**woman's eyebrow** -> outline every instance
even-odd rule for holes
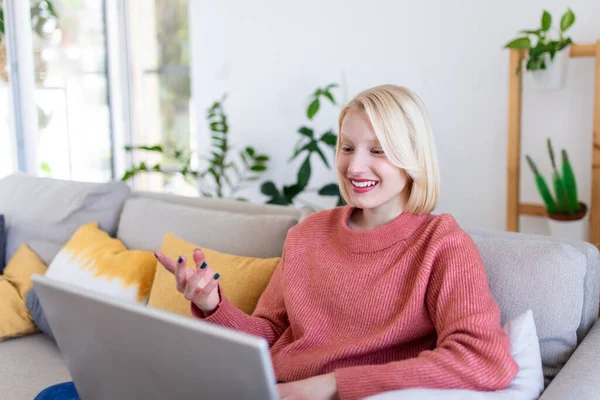
[[[341,135],[342,139],[351,143],[353,143],[352,140],[342,133]],[[380,143],[378,139],[377,138],[369,140],[369,142],[380,146]]]

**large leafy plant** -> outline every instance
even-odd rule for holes
[[[311,159],[316,155],[329,170],[332,166],[326,154],[336,147],[337,134],[332,129],[318,135],[311,126],[303,125],[297,131],[299,138],[294,148],[293,154],[288,163],[300,157],[305,158],[296,175],[296,182],[290,185],[284,185],[280,190],[273,181],[264,182],[261,186],[261,192],[269,197],[268,204],[291,205],[300,193],[311,190],[308,186],[312,172]],[[331,84],[323,88],[317,88],[311,96],[311,100],[306,110],[306,115],[309,121],[313,119],[321,108],[322,102],[329,102],[336,106],[336,101],[331,89],[337,88],[338,84]],[[317,190],[319,195],[328,196],[338,196],[337,206],[344,204],[337,183],[329,183]]]
[[[152,172],[159,172],[165,174],[180,174],[189,183],[193,185],[197,184],[202,195],[209,197],[245,199],[237,196],[238,191],[245,188],[244,183],[259,180],[261,174],[266,171],[269,159],[267,155],[257,153],[253,147],[247,146],[242,150],[232,154],[234,149],[229,140],[229,128],[228,119],[223,106],[226,96],[215,102],[207,109],[207,120],[211,133],[211,144],[210,155],[201,157],[206,163],[206,168],[198,170],[193,168],[192,163],[193,154],[170,143],[163,145],[159,144],[148,146],[126,146],[125,150],[130,152],[138,150],[163,154],[163,158],[175,165],[175,168],[159,163],[149,165],[143,161],[135,164],[125,172],[121,180],[126,181],[141,173]]]
[[[562,148],[562,166],[561,164],[562,175],[558,170],[555,161],[553,148],[550,140],[548,137],[547,146],[553,171],[552,176],[552,182],[554,190],[554,196],[552,195],[544,177],[540,173],[536,165],[529,155],[526,156],[527,161],[534,175],[537,188],[544,202],[548,214],[566,214],[571,215],[579,212],[582,207],[578,199],[577,186],[575,176],[567,154],[566,150]]]
[[[528,55],[526,65],[526,69],[529,71],[543,70],[547,68],[545,53],[549,54],[550,60],[554,60],[556,53],[573,43],[572,39],[564,36],[565,32],[575,23],[575,16],[573,11],[569,8],[562,16],[559,28],[552,28],[552,15],[547,11],[543,11],[541,19],[541,26],[535,30],[527,29],[519,31],[523,35],[510,41],[503,47],[522,50],[528,50]],[[550,37],[553,32],[558,33],[558,39],[551,39]],[[520,71],[520,63],[516,73]]]

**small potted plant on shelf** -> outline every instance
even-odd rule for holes
[[[532,72],[534,86],[539,90],[556,90],[563,87],[570,55],[570,46],[573,42],[571,38],[563,35],[574,23],[576,18],[570,7],[563,15],[558,29],[552,27],[552,15],[547,11],[543,11],[541,19],[541,26],[533,31],[528,29],[519,31],[524,35],[514,39],[503,47],[521,50],[527,50],[526,70]],[[520,63],[516,73],[522,71]]]
[[[552,182],[554,190],[554,197],[551,193],[545,179],[540,173],[536,165],[529,155],[526,156],[527,161],[535,177],[535,182],[539,192],[543,200],[549,217],[548,222],[551,235],[562,238],[580,241],[586,241],[587,235],[584,218],[587,213],[587,206],[578,200],[577,186],[575,176],[567,154],[566,150],[562,148],[562,163],[561,168],[562,174],[558,170],[556,166],[551,140],[547,138],[547,145],[553,171],[552,176]]]

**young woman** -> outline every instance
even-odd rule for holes
[[[348,205],[315,213],[289,231],[280,263],[251,317],[236,308],[218,290],[218,276],[206,263],[201,250],[196,250],[193,256],[197,269],[187,269],[184,256],[176,262],[156,253],[161,264],[176,275],[177,289],[190,301],[194,316],[210,322],[265,338],[268,342],[277,379],[283,382],[277,386],[282,398],[340,399],[358,399],[386,391],[408,388],[458,388],[489,391],[505,388],[517,373],[518,367],[509,353],[509,339],[501,328],[499,308],[490,292],[483,264],[473,241],[449,214],[431,215],[439,196],[439,176],[433,137],[425,109],[418,97],[406,88],[386,85],[362,91],[340,112],[336,164],[340,189]]]

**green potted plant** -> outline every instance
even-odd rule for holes
[[[532,72],[534,86],[539,90],[554,90],[562,88],[564,84],[570,53],[570,46],[573,42],[570,37],[565,37],[565,32],[572,27],[575,21],[575,15],[570,8],[562,15],[559,28],[552,28],[552,17],[550,13],[544,10],[542,14],[540,27],[532,30],[528,29],[519,31],[522,35],[508,42],[504,47],[512,49],[527,50],[526,70]],[[522,71],[520,63],[516,73]]]
[[[126,181],[141,173],[161,173],[167,175],[181,175],[186,182],[192,185],[197,185],[201,195],[207,197],[226,198],[247,201],[242,197],[238,196],[238,192],[244,189],[249,182],[258,181],[260,177],[267,169],[269,159],[267,155],[258,153],[253,147],[247,146],[242,150],[234,153],[235,147],[230,143],[228,117],[224,108],[225,94],[221,100],[216,101],[208,108],[206,117],[211,133],[211,141],[210,156],[206,155],[199,157],[206,162],[206,167],[199,170],[192,167],[192,159],[194,155],[170,143],[144,146],[125,146],[127,152],[138,151],[163,154],[164,162],[152,165],[144,161],[132,165],[124,174],[121,180]]]
[[[553,171],[552,174],[552,183],[554,190],[554,196],[550,190],[545,179],[540,173],[536,165],[529,155],[526,155],[526,159],[534,175],[536,185],[545,205],[548,216],[548,222],[551,235],[562,238],[581,241],[586,241],[587,235],[584,218],[587,213],[587,205],[579,201],[578,197],[576,179],[566,151],[562,149],[562,159],[561,172],[557,168],[551,141],[548,137],[547,146]]]
[[[298,202],[304,203],[318,209],[319,207],[298,197],[302,193],[315,192],[321,196],[337,197],[337,206],[343,205],[344,201],[340,193],[338,184],[334,182],[326,184],[320,188],[309,188],[309,183],[312,174],[311,159],[317,156],[328,169],[335,168],[334,162],[328,161],[327,152],[335,153],[337,135],[333,130],[329,130],[319,135],[312,126],[303,125],[297,131],[299,137],[289,162],[299,157],[304,159],[296,175],[296,181],[289,185],[283,185],[281,189],[272,181],[266,181],[261,186],[261,192],[268,197],[267,204],[292,205]],[[310,102],[306,109],[307,117],[311,122],[321,108],[321,103],[328,102],[337,107],[336,100],[332,90],[339,86],[335,82],[322,88],[317,88],[310,97]]]

